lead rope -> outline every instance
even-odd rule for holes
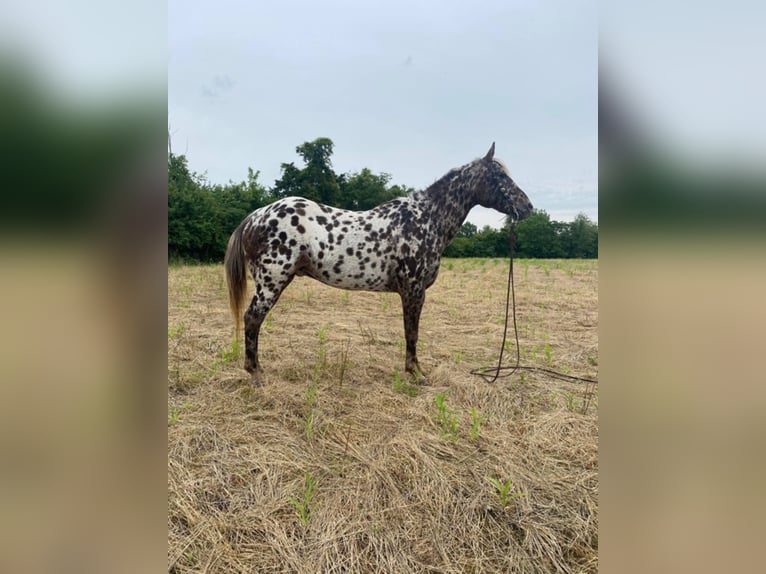
[[[489,383],[494,383],[497,379],[511,376],[518,370],[522,370],[543,372],[562,380],[581,381],[596,386],[597,380],[591,378],[569,375],[552,370],[540,367],[520,365],[520,349],[517,325],[513,268],[515,239],[515,224],[510,224],[509,247],[510,263],[507,284],[506,307],[503,337],[497,366],[475,369],[469,372],[485,379]],[[502,362],[507,339],[507,333],[509,321],[509,314],[511,310],[516,348],[516,361],[514,366],[502,366]]]

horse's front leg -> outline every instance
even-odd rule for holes
[[[416,377],[419,384],[425,384],[425,376],[419,365],[417,357],[417,346],[419,327],[419,320],[425,298],[425,289],[422,287],[414,287],[410,290],[401,292],[400,294],[402,301],[406,346],[406,352],[405,371]]]

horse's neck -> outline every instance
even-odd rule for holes
[[[473,191],[465,174],[458,170],[453,170],[422,192],[419,201],[430,217],[432,226],[435,232],[436,246],[440,253],[444,250],[457,233],[464,222],[469,212],[477,203]]]

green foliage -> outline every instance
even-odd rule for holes
[[[258,181],[259,173],[249,169],[247,181],[229,184],[225,186],[209,184],[204,177],[190,171],[185,156],[168,155],[168,255],[170,259],[209,261],[219,261],[223,259],[230,234],[251,211],[270,202],[272,197]]]
[[[535,210],[529,218],[517,224],[514,256],[520,258],[598,258],[598,226],[589,220],[586,215],[580,214],[571,222],[567,223],[551,220],[549,215],[543,210]],[[448,246],[443,257],[466,258],[509,257],[509,229],[508,224],[499,230],[486,226],[479,231],[473,223],[466,221]]]
[[[307,470],[305,474],[304,488],[300,499],[289,495],[288,499],[293,506],[303,526],[307,525],[311,515],[315,508],[313,500],[317,486],[316,482]]]
[[[476,235],[478,230],[475,224],[469,222],[465,222],[457,232],[456,237],[461,238],[471,238]]]
[[[306,142],[296,147],[296,151],[302,158],[305,164],[304,168],[298,168],[292,163],[282,163],[282,177],[274,183],[274,195],[278,198],[293,196],[301,196],[311,200],[330,205],[337,205],[340,195],[340,189],[338,178],[333,169],[330,159],[332,155],[334,144],[329,138],[321,137],[310,142]]]
[[[458,418],[454,412],[446,406],[447,391],[442,393],[436,393],[434,397],[434,402],[437,409],[437,421],[443,432],[442,438],[457,438],[457,432]]]
[[[515,499],[524,496],[523,494],[510,492],[512,482],[510,479],[504,482],[500,482],[497,478],[491,477],[486,477],[487,480],[495,487],[498,498],[503,508],[507,507],[510,502]]]
[[[549,215],[543,210],[534,210],[531,216],[518,224],[516,228],[516,239],[515,254],[521,258],[598,258],[598,225],[594,223],[584,214],[578,214],[572,222],[566,223],[551,220]]]
[[[218,368],[237,361],[241,355],[241,343],[235,337],[231,342],[230,346],[221,350],[220,354],[220,358],[213,363],[213,368]]]
[[[574,394],[570,392],[566,392],[563,396],[564,396],[565,404],[568,411],[574,412],[576,407],[575,404],[575,398]]]
[[[375,174],[365,167],[361,172],[345,175],[340,178],[340,196],[339,207],[352,210],[367,210],[397,197],[405,195],[409,190],[396,186],[388,186],[391,176],[385,173]]]
[[[319,346],[317,358],[317,363],[315,364],[315,368],[321,370],[327,367],[327,350],[328,330],[329,326],[325,324],[317,330],[317,335],[319,342]]]
[[[241,352],[240,343],[235,337],[232,341],[229,349],[222,350],[221,355],[223,361],[227,363],[233,362],[239,359]]]
[[[581,213],[576,216],[573,222],[568,225],[565,232],[561,237],[562,244],[567,255],[574,258],[598,258],[598,226],[592,222],[586,215]]]
[[[403,379],[397,369],[394,373],[394,378],[392,387],[395,392],[406,395],[412,397],[417,396],[418,392],[418,387]]]
[[[188,403],[184,403],[181,407],[169,406],[168,411],[168,425],[172,425],[178,423],[180,419],[182,411],[189,409],[191,405]]]
[[[182,322],[175,325],[168,325],[168,338],[173,339],[179,337],[184,333],[186,328],[184,323]]]
[[[556,258],[565,257],[558,235],[564,227],[561,223],[552,221],[547,213],[542,210],[535,210],[528,218],[517,225],[516,253],[519,257]]]
[[[481,428],[481,423],[486,420],[487,416],[483,415],[479,416],[477,411],[474,407],[471,409],[472,425],[469,435],[471,441],[475,441],[479,437]]]
[[[508,228],[497,230],[487,225],[477,231],[476,226],[469,222],[465,222],[445,251],[444,257],[463,257],[478,258],[507,257],[509,253],[509,232]]]
[[[304,426],[304,433],[307,441],[311,441],[313,436],[314,422],[316,415],[316,409],[312,409],[305,415]]]

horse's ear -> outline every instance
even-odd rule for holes
[[[484,160],[488,162],[493,160],[495,149],[495,143],[493,142],[488,152],[484,158]]]

